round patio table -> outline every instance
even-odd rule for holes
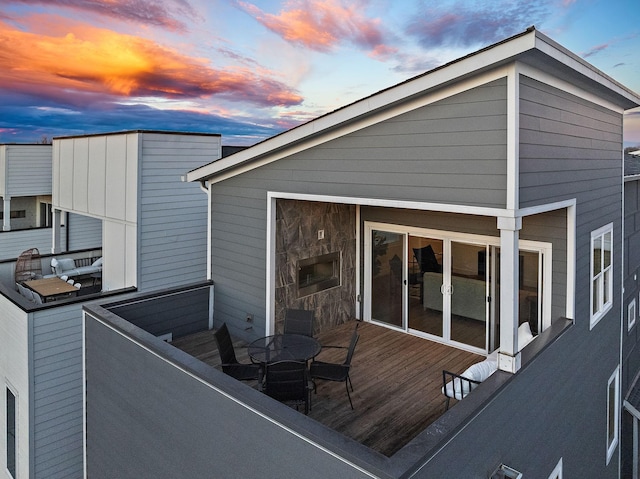
[[[321,344],[315,338],[303,335],[293,334],[277,334],[258,339],[249,344],[248,349],[248,353],[253,361],[265,364],[286,360],[293,361],[307,361],[315,357],[321,351]]]

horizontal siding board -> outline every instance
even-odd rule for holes
[[[53,309],[41,310],[34,314],[33,340],[34,402],[34,438],[36,462],[34,466],[37,477],[82,477],[82,462],[72,461],[73,467],[60,460],[60,441],[67,441],[64,450],[65,457],[73,457],[77,458],[82,456],[82,357],[81,350],[82,340],[81,305],[77,304]]]

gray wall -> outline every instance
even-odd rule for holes
[[[343,196],[442,202],[483,206],[505,207],[506,176],[506,80],[501,79],[369,127],[213,185],[212,190],[212,278],[216,285],[216,318],[225,321],[243,322],[247,311],[255,311],[253,331],[257,333],[265,330],[265,264],[267,191],[276,191]]]
[[[209,310],[210,294],[213,288],[212,284],[186,289],[171,291],[166,294],[159,292],[151,296],[128,300],[126,304],[110,306],[109,310],[140,328],[156,336],[171,333],[174,339],[193,333],[208,329],[209,319]]]
[[[137,286],[140,291],[150,291],[154,289],[182,285],[207,279],[207,195],[200,189],[199,184],[182,182],[180,177],[188,171],[218,158],[220,152],[212,149],[212,140],[210,136],[189,135],[185,136],[145,133],[140,135],[142,147],[140,158],[138,205],[138,281]]]
[[[108,326],[93,319],[94,312],[88,311],[86,315],[86,330],[87,411],[87,475],[93,479],[108,478],[227,478],[305,477],[322,479],[330,477],[362,478],[371,476],[340,459],[365,448],[347,441],[331,452],[319,447],[324,437],[337,435],[288,407],[161,342],[123,321],[115,321]],[[387,462],[380,454],[364,452],[372,463],[362,465],[372,470],[377,477],[390,477],[377,473],[376,467]],[[271,420],[264,418],[264,413],[269,413]]]
[[[65,230],[69,230],[69,251],[92,248],[100,248],[102,245],[102,221],[99,219],[70,212],[67,216],[67,224]],[[66,246],[66,241],[60,243]]]
[[[82,466],[82,432],[83,428],[82,407],[82,336],[81,313],[82,304],[77,303],[52,309],[37,310],[32,313],[32,346],[33,390],[30,402],[33,412],[32,436],[33,446],[31,452],[34,459],[32,473],[34,478],[79,478],[83,477]]]
[[[621,394],[623,399],[627,396],[635,378],[640,370],[640,323],[638,316],[640,311],[640,258],[640,213],[640,181],[637,179],[624,182],[625,204],[625,225],[624,248],[625,253],[624,272],[623,324],[623,373],[621,377]],[[631,414],[623,410],[623,418],[621,436],[622,467],[623,477],[631,477],[633,454],[633,434]],[[636,324],[629,331],[627,327],[628,316],[627,308],[633,299],[636,304]]]

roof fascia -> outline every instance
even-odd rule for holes
[[[216,161],[187,173],[187,181],[197,181],[208,180],[222,172],[303,141],[335,129],[355,120],[400,103],[406,102],[414,97],[423,95],[434,89],[490,69],[534,47],[535,43],[535,31],[531,30],[524,34],[453,62],[441,68],[407,81],[313,120],[228,157]],[[324,141],[315,141],[308,144],[308,148]]]
[[[538,31],[535,31],[536,40],[535,45],[536,49],[555,59],[574,70],[585,77],[590,79],[598,83],[631,102],[640,107],[640,96],[593,66],[550,38]]]

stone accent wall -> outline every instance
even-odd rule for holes
[[[356,227],[355,206],[339,204],[279,199],[276,206],[276,245],[275,312],[276,316],[275,333],[283,331],[284,312],[286,308],[315,310],[315,333],[345,322],[355,317]],[[297,298],[297,264],[298,260],[317,256],[337,251],[342,252],[341,269],[341,286]],[[318,240],[318,230],[324,230],[324,239]]]

